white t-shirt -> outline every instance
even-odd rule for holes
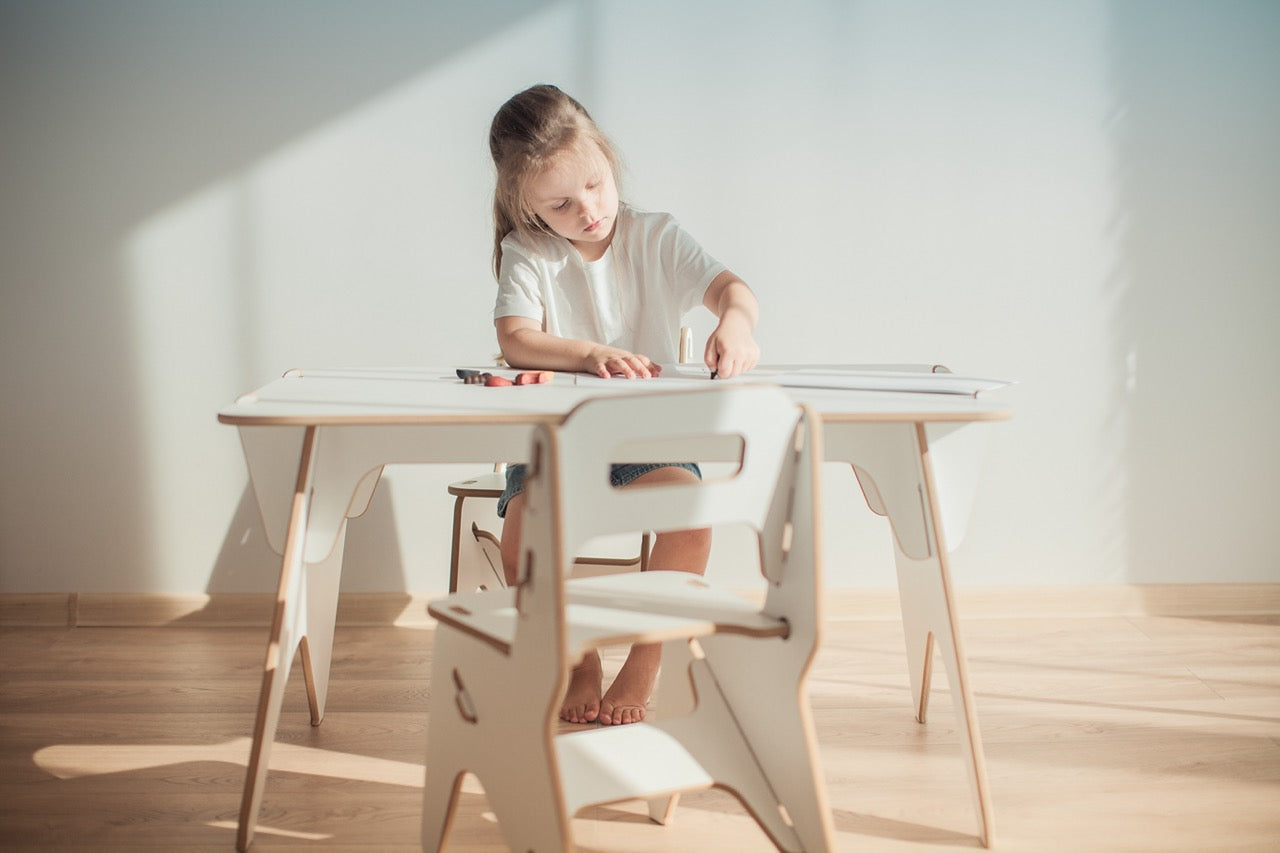
[[[568,240],[546,233],[526,237],[513,232],[504,239],[494,317],[518,316],[540,321],[543,330],[558,337],[588,340],[642,354],[659,363],[675,363],[678,357],[678,330],[682,316],[701,303],[708,285],[726,268],[709,255],[667,213],[645,212],[620,204],[613,241],[598,261],[587,263]]]

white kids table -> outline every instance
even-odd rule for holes
[[[398,370],[294,370],[220,411],[218,421],[238,428],[269,544],[283,558],[239,820],[237,847],[243,851],[251,843],[291,662],[299,648],[313,726],[322,722],[326,700],[347,519],[365,512],[385,464],[493,462],[525,459],[535,424],[559,422],[575,404],[596,395],[663,391],[707,382],[706,375],[668,367],[660,379],[628,381],[559,373],[550,384],[499,388],[462,384],[451,367]],[[1005,384],[953,376],[828,366],[762,368],[732,381],[779,383],[822,416],[826,460],[851,463],[871,509],[888,518],[893,534],[911,687],[917,720],[925,722],[935,643],[946,668],[962,736],[961,743],[983,844],[990,844],[992,821],[982,747],[951,586],[948,550],[959,542],[975,490],[986,423],[1010,417],[1009,408],[975,394]]]

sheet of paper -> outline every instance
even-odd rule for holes
[[[874,365],[840,366],[836,365],[771,367],[766,365],[731,380],[715,380],[733,382],[770,382],[786,387],[952,394],[974,396],[1013,384],[1009,381],[967,376],[946,372],[933,372],[926,364],[915,370],[903,369],[905,365],[890,365],[882,368]],[[693,380],[709,380],[709,373],[705,365],[663,365],[661,377]]]

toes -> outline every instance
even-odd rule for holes
[[[602,707],[598,717],[600,723],[606,725],[620,725],[636,723],[643,721],[645,717],[645,706],[626,705],[624,706]]]
[[[558,717],[563,721],[573,723],[588,723],[595,722],[600,714],[599,707],[592,703],[572,705],[563,706]]]

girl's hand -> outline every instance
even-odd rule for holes
[[[660,365],[654,362],[646,356],[611,347],[594,346],[583,363],[585,372],[593,373],[601,378],[622,377],[630,379],[657,377],[660,373]]]
[[[753,336],[759,313],[758,303],[751,289],[731,272],[726,270],[719,273],[708,287],[704,297],[704,305],[719,318],[719,324],[708,339],[704,353],[704,361],[714,377],[729,378],[747,372],[757,365],[761,352]]]
[[[495,325],[501,350],[510,368],[530,370],[560,370],[586,372],[605,378],[616,376],[630,378],[646,378],[659,376],[661,367],[646,356],[585,340],[560,338],[542,331],[538,320],[517,316],[508,316],[496,319]]]
[[[757,365],[760,355],[760,349],[752,334],[751,324],[737,312],[727,312],[708,339],[704,354],[704,362],[717,378],[729,378],[749,371]]]

